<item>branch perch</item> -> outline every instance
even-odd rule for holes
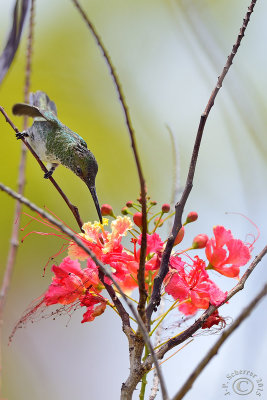
[[[71,203],[68,198],[54,179],[53,177],[49,177],[49,179],[53,185],[59,193],[71,211],[80,229],[82,230],[82,226],[83,224],[80,217],[79,213],[78,208]],[[38,156],[27,141],[23,138],[20,140],[22,140],[24,144],[29,150],[37,161],[41,168],[46,174],[48,171],[45,166],[39,158]],[[3,107],[0,106],[0,111],[4,116],[6,120],[7,124],[8,122],[12,128],[16,133],[20,133],[20,132],[16,126],[15,126],[6,113]]]

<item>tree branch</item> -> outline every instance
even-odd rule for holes
[[[167,274],[169,269],[169,260],[175,239],[182,226],[182,214],[189,195],[193,186],[193,182],[200,146],[206,122],[217,95],[222,85],[223,81],[233,62],[233,60],[238,50],[253,11],[257,0],[252,0],[245,17],[234,45],[221,74],[218,79],[217,83],[210,97],[204,112],[201,116],[195,142],[192,155],[187,178],[186,185],[180,200],[175,207],[175,218],[172,231],[167,241],[165,249],[163,253],[160,269],[154,281],[154,285],[151,298],[147,308],[147,319],[150,321],[152,313],[160,303],[160,292],[163,281]]]
[[[235,321],[228,329],[223,332],[221,336],[213,346],[191,374],[185,383],[182,387],[173,398],[173,400],[181,400],[191,388],[198,377],[203,370],[217,353],[222,345],[226,340],[240,325],[250,314],[254,309],[262,298],[267,295],[267,283],[263,288],[258,294],[241,313]]]
[[[147,293],[145,287],[145,265],[147,241],[147,228],[146,191],[146,185],[136,144],[135,133],[132,124],[128,108],[119,78],[111,60],[110,56],[94,26],[77,0],[72,0],[77,9],[86,23],[97,43],[109,68],[111,76],[112,76],[124,114],[127,128],[130,136],[131,144],[138,173],[140,185],[142,212],[142,233],[140,258],[138,274],[139,298],[138,311],[144,322],[146,318],[145,307],[147,297]]]
[[[0,183],[0,189],[8,194],[15,199],[21,202],[27,206],[32,210],[38,213],[42,216],[48,220],[57,227],[64,233],[69,237],[80,247],[87,253],[99,268],[100,271],[110,279],[130,309],[133,315],[136,320],[141,331],[145,342],[151,354],[151,356],[159,377],[161,386],[163,400],[168,400],[167,390],[166,389],[165,384],[157,358],[149,337],[146,327],[143,322],[139,314],[136,310],[131,302],[127,298],[117,282],[105,267],[105,266],[88,247],[84,244],[82,240],[77,236],[67,227],[58,221],[49,214],[41,209],[31,202],[26,198],[18,194],[8,187]]]
[[[48,178],[59,193],[71,211],[73,215],[76,220],[79,227],[82,231],[82,226],[83,224],[80,217],[79,213],[78,208],[71,203],[68,198],[57,183],[52,176]],[[48,171],[45,166],[39,158],[38,156],[28,142],[23,138],[21,139],[25,145],[29,150],[35,158],[43,171],[47,174]],[[16,126],[15,126],[6,113],[3,107],[0,106],[0,111],[4,116],[5,118],[7,123],[9,123],[12,128],[16,133],[20,132]]]

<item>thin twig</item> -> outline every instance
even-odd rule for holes
[[[48,178],[59,193],[71,211],[77,222],[80,229],[82,229],[83,224],[80,217],[79,213],[78,208],[71,203],[68,198],[57,183],[52,176]],[[21,139],[26,146],[35,158],[43,171],[47,174],[48,171],[45,166],[40,159],[28,142],[23,138]],[[16,126],[15,126],[6,113],[3,107],[0,106],[0,111],[4,116],[6,120],[6,122],[10,124],[10,125],[16,133],[20,133],[20,132]]]
[[[206,355],[190,375],[186,382],[178,392],[173,398],[173,400],[181,400],[191,388],[198,377],[203,370],[208,364],[211,360],[218,352],[220,348],[225,341],[240,325],[250,314],[254,309],[262,298],[267,295],[267,283],[263,288],[258,294],[241,313],[235,321],[228,329],[223,332],[221,336],[212,347]]]
[[[58,221],[50,215],[24,197],[15,192],[8,187],[0,183],[0,189],[8,194],[13,198],[18,200],[27,206],[34,211],[38,213],[60,229],[64,233],[68,235],[73,241],[87,253],[99,268],[100,271],[110,279],[130,309],[135,318],[142,333],[145,342],[149,349],[153,362],[155,365],[160,381],[163,399],[168,400],[167,390],[166,389],[164,380],[160,369],[159,364],[149,337],[146,327],[143,322],[139,314],[136,310],[132,303],[127,298],[117,282],[105,267],[105,266],[88,247],[84,244],[82,240],[77,236],[67,227]]]
[[[167,241],[165,249],[163,253],[160,269],[154,281],[154,285],[151,298],[147,308],[147,319],[150,321],[152,313],[159,304],[161,299],[160,292],[163,281],[169,270],[169,260],[175,239],[182,226],[182,214],[189,195],[193,186],[193,182],[200,146],[206,122],[217,95],[222,85],[223,81],[233,62],[233,60],[238,50],[253,11],[257,0],[252,0],[245,17],[234,45],[221,74],[218,79],[217,83],[210,97],[204,112],[201,116],[194,146],[189,169],[185,188],[180,200],[175,207],[176,211],[175,214],[175,218],[172,231]]]
[[[1,398],[2,380],[2,362],[1,351],[2,347],[1,338],[3,319],[3,313],[9,288],[17,254],[18,245],[19,225],[21,214],[22,204],[17,200],[15,207],[12,229],[11,237],[7,260],[0,295],[0,348],[0,396]],[[29,97],[31,72],[32,56],[33,41],[34,25],[34,18],[35,0],[31,0],[29,28],[27,43],[25,75],[24,94],[24,100],[27,104]],[[18,194],[24,194],[25,180],[26,160],[27,150],[23,142],[21,144],[21,155],[18,173]],[[24,117],[23,129],[27,130],[27,116]]]
[[[146,235],[147,233],[147,229],[146,190],[146,185],[137,148],[134,129],[133,128],[129,112],[124,93],[116,71],[110,56],[94,26],[77,0],[72,0],[77,9],[80,13],[95,39],[106,61],[115,85],[124,114],[127,128],[130,136],[131,144],[138,173],[140,186],[142,209],[142,233],[140,258],[138,274],[139,298],[138,311],[144,322],[146,318],[145,307],[147,296],[145,285],[145,265],[147,241]]]

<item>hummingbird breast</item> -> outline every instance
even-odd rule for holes
[[[40,119],[37,121],[35,121],[31,128],[28,129],[28,133],[29,135],[28,139],[29,143],[42,161],[52,163],[62,163],[61,157],[64,150],[64,141],[61,137],[62,135],[59,128],[53,124],[45,120],[41,121]],[[62,149],[59,149],[61,145]]]

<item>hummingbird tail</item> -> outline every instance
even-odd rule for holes
[[[34,106],[39,108],[39,109],[52,112],[56,117],[57,115],[57,110],[56,106],[54,102],[50,100],[46,93],[41,91],[38,91],[34,93],[30,93],[30,104]]]
[[[98,200],[98,197],[97,196],[95,187],[89,187],[90,192],[92,196],[99,218],[101,225],[103,221],[102,220],[102,216]]]

